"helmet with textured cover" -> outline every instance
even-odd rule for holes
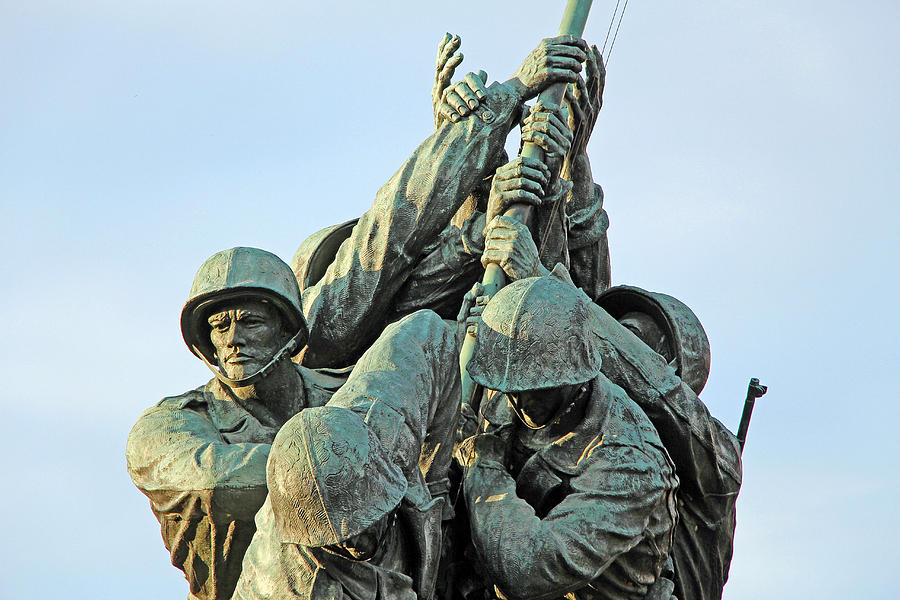
[[[612,317],[618,320],[631,312],[640,312],[649,315],[658,326],[662,328],[674,361],[676,373],[695,393],[700,394],[708,378],[711,358],[709,340],[703,327],[696,315],[686,304],[671,296],[657,292],[651,292],[635,286],[617,286],[607,290],[597,298],[597,304],[607,311]]]
[[[406,493],[408,484],[400,468],[391,462],[376,435],[357,414],[345,407],[323,406],[304,409],[288,421],[275,437],[267,464],[267,479],[273,511],[283,542],[315,547],[339,544],[361,533],[397,507]]]
[[[477,329],[475,350],[467,369],[473,380],[486,388],[504,392],[516,392],[551,388],[587,382],[600,373],[601,357],[590,322],[591,300],[585,293],[574,285],[563,267],[558,265],[548,276],[517,280],[502,289],[487,303]]]

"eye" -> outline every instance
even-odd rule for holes
[[[217,321],[211,324],[211,329],[217,332],[222,333],[227,331],[230,325],[230,321]]]

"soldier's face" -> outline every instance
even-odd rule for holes
[[[382,545],[394,521],[396,511],[392,511],[373,524],[362,532],[346,540],[340,544],[325,547],[330,551],[334,553],[356,561],[365,561],[371,559]]]
[[[665,333],[650,315],[640,312],[629,312],[619,319],[619,322],[633,333],[649,347],[669,361],[673,358],[672,354],[668,347],[668,342]]]
[[[223,303],[216,307],[213,314],[208,318],[210,329],[210,340],[215,350],[219,365],[230,379],[240,379],[254,374],[265,365],[287,340],[278,310],[264,302],[256,300],[236,300]]]
[[[569,405],[574,399],[581,387],[579,383],[555,388],[508,393],[507,396],[516,408],[522,421],[529,427],[538,428],[546,426],[560,413],[561,409]]]

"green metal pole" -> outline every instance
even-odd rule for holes
[[[557,35],[567,35],[582,36],[591,6],[593,0],[568,0],[564,12]],[[474,397],[478,388],[467,373],[466,366],[473,355],[475,339],[468,331],[460,352],[460,361],[462,392],[462,401],[477,409]],[[486,296],[492,296],[507,283],[505,274],[498,264],[491,264],[486,268],[482,282]],[[545,106],[559,106],[562,102],[565,91],[565,83],[559,83],[549,87],[539,95],[539,101]],[[530,226],[534,207],[528,205],[513,205],[503,214]],[[530,142],[525,142],[520,156],[544,160],[543,149]]]

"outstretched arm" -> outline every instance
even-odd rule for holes
[[[568,246],[570,261],[569,270],[577,286],[582,288],[593,300],[610,286],[610,263],[607,233],[608,217],[603,207],[603,189],[594,182],[590,161],[586,149],[601,107],[606,73],[602,58],[596,46],[592,46],[586,61],[587,81],[579,77],[575,83],[567,88],[565,99],[569,114],[568,124],[574,133],[572,148],[563,167],[563,177],[570,180],[573,186],[566,200],[566,213],[568,217]]]
[[[304,311],[310,324],[310,338],[304,361],[307,366],[345,366],[352,363],[380,332],[395,297],[425,248],[446,226],[476,185],[486,177],[503,147],[508,133],[517,121],[522,101],[557,81],[574,81],[581,64],[570,57],[561,62],[553,60],[560,51],[545,50],[540,53],[541,59],[532,59],[533,52],[523,65],[531,65],[515,85],[494,83],[479,102],[480,110],[458,121],[446,124],[426,139],[376,196],[375,203],[360,219],[349,239],[343,243],[321,281],[302,292]],[[569,54],[577,54],[584,42],[573,38],[549,44],[554,48],[561,47]]]

